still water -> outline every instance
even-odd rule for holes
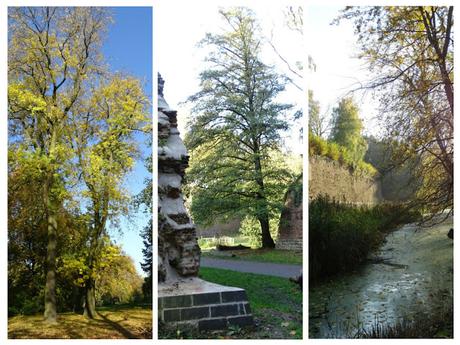
[[[359,270],[350,274],[335,277],[330,281],[311,288],[309,294],[309,338],[351,338],[364,331],[368,330],[377,323],[391,325],[404,319],[411,321],[418,313],[428,316],[452,303],[453,295],[453,241],[447,237],[448,230],[453,226],[451,218],[442,223],[428,228],[422,228],[412,224],[406,225],[387,236],[385,243]]]

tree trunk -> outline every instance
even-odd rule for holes
[[[449,105],[450,109],[450,113],[453,117],[454,109],[454,94],[453,85],[446,67],[445,63],[444,62],[439,64],[439,66],[441,74],[445,92]]]
[[[56,261],[57,229],[57,223],[55,214],[53,212],[49,212],[48,217],[48,238],[46,262],[46,273],[45,296],[45,308],[44,315],[46,322],[51,323],[56,323],[57,316],[56,305]]]
[[[85,288],[80,287],[78,286],[74,286],[73,289],[73,312],[78,314],[82,314],[84,313],[84,309],[85,297],[84,298],[85,292]]]
[[[89,278],[86,283],[85,290],[84,316],[90,319],[94,319],[97,313],[96,311],[95,300],[95,282],[93,278]]]
[[[54,203],[51,198],[50,191],[52,187],[54,170],[51,165],[51,171],[48,171],[44,184],[43,191],[43,195],[48,225],[47,240],[46,270],[45,297],[45,304],[44,317],[46,322],[51,323],[56,323],[57,318],[56,297],[56,258],[57,236],[57,226],[56,209]],[[49,150],[50,153],[54,151],[56,144],[56,137],[55,132],[53,132]],[[52,165],[55,162],[51,162]]]
[[[259,191],[257,194],[257,202],[260,203],[257,217],[259,221],[261,226],[261,230],[262,248],[274,248],[275,244],[271,236],[269,226],[269,216],[266,197],[265,194],[263,176],[259,148],[254,139],[255,154],[254,158],[254,162],[256,181],[259,187]]]
[[[95,255],[94,253],[96,249],[95,246],[96,241],[94,233],[90,243],[90,245],[88,257],[89,277],[86,281],[85,285],[84,300],[85,298],[84,305],[84,316],[90,319],[94,319],[96,315],[95,296],[95,279],[93,278],[94,268],[94,261]]]
[[[268,213],[265,213],[264,215],[258,218],[259,221],[261,226],[262,244],[262,248],[274,248],[275,244],[271,236],[269,226],[269,222]]]
[[[89,251],[87,259],[89,270],[89,276],[90,276],[86,282],[85,289],[85,293],[84,314],[87,318],[94,319],[97,313],[96,311],[95,286],[95,280],[93,277],[94,269],[100,253],[99,246],[99,241],[104,229],[107,217],[108,199],[107,197],[103,203],[103,216],[100,215],[100,204],[98,200],[93,201],[94,215],[94,225],[90,232],[92,232],[90,238]]]

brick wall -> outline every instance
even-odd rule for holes
[[[303,214],[302,193],[302,186],[299,184],[297,190],[293,189],[289,190],[286,196],[284,208],[281,213],[279,226],[278,237],[276,243],[276,248],[284,250],[302,250],[303,226]]]

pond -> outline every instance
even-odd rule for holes
[[[389,234],[381,248],[363,265],[356,272],[334,277],[329,281],[311,288],[309,294],[309,338],[352,338],[370,330],[375,324],[393,325],[403,320],[410,321],[417,315],[430,315],[452,304],[453,298],[453,241],[446,236],[452,225],[452,217],[441,223],[430,227],[420,227],[414,224],[408,224]]]

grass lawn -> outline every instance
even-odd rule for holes
[[[58,314],[58,323],[54,325],[47,324],[43,320],[43,315],[22,315],[8,318],[8,338],[47,339],[51,338],[72,339],[79,339],[83,338],[94,339],[106,339],[127,338],[131,339],[144,338],[152,339],[152,311],[151,306],[146,307],[124,305],[105,307],[98,308],[99,318],[90,320],[81,315],[73,313],[62,313]]]
[[[249,328],[232,327],[227,330],[200,332],[189,329],[179,329],[159,330],[159,338],[175,338],[246,339],[259,339],[263,338],[282,339],[302,339],[302,292],[299,286],[284,278],[275,277],[210,268],[201,267],[200,272],[200,277],[205,280],[219,284],[244,288],[247,294],[255,320],[255,327]]]
[[[228,259],[239,260],[255,261],[260,262],[269,262],[287,264],[295,264],[302,265],[302,252],[296,251],[283,250],[271,249],[251,249],[249,250],[219,251],[215,250],[203,250],[202,256],[208,257]]]

